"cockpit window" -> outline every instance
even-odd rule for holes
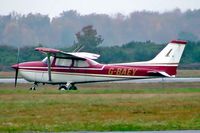
[[[56,58],[56,60],[55,65],[58,66],[66,66],[70,67],[72,64],[72,59]]]
[[[74,60],[74,67],[89,67],[89,64],[84,60]]]
[[[90,66],[88,62],[85,60],[72,59],[60,58],[57,57],[55,60],[55,64],[56,66],[71,67],[88,67]],[[48,61],[47,57],[43,59],[42,62],[44,62],[46,65],[48,62]],[[51,65],[55,57],[51,56],[50,59]],[[97,64],[95,61],[90,63],[94,64]]]

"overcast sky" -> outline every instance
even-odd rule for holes
[[[9,14],[10,12],[15,11],[22,14],[27,14],[31,12],[34,13],[39,13],[48,15],[51,17],[58,16],[61,12],[69,10],[76,10],[80,13],[82,14],[99,13],[104,13],[112,15],[117,13],[119,12],[126,15],[134,11],[140,11],[144,10],[151,11],[160,11],[158,12],[170,11],[176,8],[180,8],[183,12],[184,11],[188,9],[200,9],[200,0],[0,0],[0,14],[3,15]]]

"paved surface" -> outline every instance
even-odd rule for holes
[[[15,79],[13,78],[1,78],[0,81],[0,83],[14,83],[15,81]],[[29,82],[25,80],[20,78],[20,79],[17,80],[17,83],[27,83]]]
[[[155,83],[164,82],[168,83],[173,82],[200,82],[200,78],[157,78],[155,79],[148,79],[132,80],[120,81],[116,81],[114,82],[127,83]],[[0,81],[0,83],[14,83],[14,78],[1,78]],[[21,83],[28,83],[27,81],[21,78],[16,82]]]
[[[179,131],[143,131],[129,132],[124,132],[127,133],[200,133],[200,130],[181,130]],[[107,133],[125,133],[123,132],[104,132]],[[97,131],[96,133],[98,133]]]
[[[126,83],[155,83],[164,82],[168,83],[179,82],[200,82],[200,78],[156,78],[152,79],[147,79],[133,80],[119,81],[123,83],[123,82]]]

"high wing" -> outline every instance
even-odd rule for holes
[[[39,51],[43,53],[51,54],[51,56],[60,57],[70,58],[85,59],[93,59],[91,60],[96,59],[97,59],[101,56],[100,55],[92,53],[84,52],[72,52],[70,53],[55,49],[51,48],[49,48],[39,47],[34,49],[37,51]]]

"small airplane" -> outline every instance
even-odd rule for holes
[[[186,44],[188,42],[181,40],[173,40],[156,56],[151,60],[147,61],[137,62],[121,63],[113,64],[101,64],[95,61],[95,59],[99,59],[100,55],[92,53],[82,52],[66,52],[59,50],[50,48],[46,48],[42,47],[35,48],[35,50],[46,54],[46,59],[45,57],[42,61],[38,61],[19,63],[11,66],[16,70],[15,79],[15,87],[17,83],[18,73],[26,80],[34,83],[30,89],[35,90],[39,83],[48,84],[59,85],[59,90],[76,90],[77,88],[74,84],[88,83],[97,82],[118,81],[122,80],[143,79],[149,78],[168,77],[175,77],[177,67],[179,63]]]

